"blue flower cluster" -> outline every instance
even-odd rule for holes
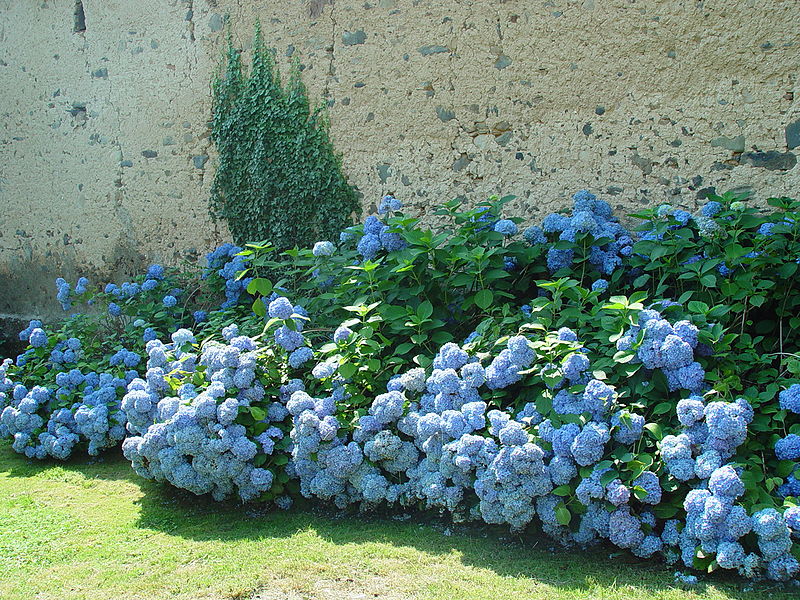
[[[246,289],[252,278],[238,278],[239,274],[247,268],[248,257],[238,256],[242,248],[230,243],[225,243],[206,255],[207,267],[203,277],[208,277],[211,273],[215,273],[223,279],[225,287],[225,295],[226,299],[221,306],[223,310],[235,306]]]
[[[707,401],[705,371],[695,358],[708,352],[692,322],[666,320],[668,301],[639,312],[636,323],[616,341],[616,350],[641,363],[630,388],[608,365],[614,349],[602,347],[606,337],[586,337],[586,348],[570,328],[542,336],[530,324],[490,346],[492,336],[513,319],[479,325],[463,344],[444,343],[427,368],[415,367],[392,376],[383,393],[357,387],[364,371],[349,372],[341,359],[368,339],[353,331],[355,319],[335,328],[331,342],[316,350],[313,341],[330,323],[309,331],[307,312],[286,298],[282,287],[263,300],[271,331],[255,338],[241,335],[236,324],[223,328],[222,340],[199,343],[193,332],[180,326],[208,321],[209,313],[198,309],[186,323],[195,294],[176,290],[161,265],[151,265],[142,281],[105,286],[110,315],[103,323],[136,336],[135,345],[72,337],[75,326],[54,333],[35,320],[19,335],[29,346],[17,361],[0,364],[0,437],[11,438],[13,449],[33,458],[66,458],[78,448],[92,454],[119,444],[139,475],[217,499],[270,500],[283,507],[291,501],[284,491],[345,506],[397,505],[446,511],[459,520],[479,520],[520,530],[535,522],[558,543],[582,547],[605,540],[642,558],[661,554],[668,562],[692,568],[705,559],[750,578],[791,579],[799,572],[792,539],[800,536],[800,509],[778,498],[800,495],[797,471],[772,492],[762,491],[753,515],[752,471],[742,450],[749,431],[765,431],[747,401]],[[609,205],[584,190],[575,195],[572,215],[549,215],[541,227],[528,227],[521,236],[532,246],[554,242],[546,253],[552,273],[585,258],[594,268],[592,292],[579,291],[592,302],[622,279],[615,271],[632,252],[633,239],[612,215]],[[383,197],[377,215],[344,232],[340,241],[367,261],[406,246],[391,214],[403,208],[397,198]],[[249,265],[240,248],[228,243],[209,254],[206,275],[225,282],[225,310],[241,301],[250,279],[237,279]],[[800,435],[793,415],[800,414],[800,383],[779,393],[785,429],[762,447],[774,444],[775,456],[763,460],[800,462]],[[498,243],[519,233],[515,222],[487,209],[472,211],[466,226]],[[709,202],[696,217],[666,205],[655,212],[675,230],[695,220],[703,236],[712,231],[722,207]],[[660,387],[641,380],[657,370],[664,374],[669,391],[685,397],[675,404],[679,428],[648,422],[643,415],[669,412],[671,397],[655,398]],[[320,240],[310,252],[321,280],[343,266],[334,243]],[[65,309],[88,288],[83,277],[73,287],[59,279],[57,296]],[[506,271],[522,271],[522,254],[503,257]],[[99,364],[90,355],[102,345],[103,366],[90,373],[85,364]],[[145,298],[155,314],[132,314]],[[535,311],[528,304],[520,310],[532,322]],[[758,235],[772,237],[776,228],[763,226]],[[643,234],[643,240],[658,240],[655,230]],[[584,256],[575,242],[587,242]]]
[[[617,342],[617,349],[621,351],[635,351],[636,357],[648,370],[660,369],[666,378],[670,391],[684,389],[693,392],[702,392],[705,386],[705,373],[701,365],[694,360],[694,353],[698,346],[698,329],[691,323],[685,320],[670,324],[657,310],[647,309],[639,312],[638,324],[630,328]],[[643,339],[638,340],[640,332],[644,332]]]
[[[712,237],[723,230],[714,218],[723,210],[721,203],[714,201],[709,201],[700,209],[700,214],[694,215],[682,209],[678,209],[668,204],[660,205],[655,212],[658,220],[665,220],[670,223],[667,229],[676,230],[688,225],[690,221],[694,221],[701,235],[705,237]],[[639,234],[639,239],[645,241],[660,241],[665,235],[656,229],[654,221],[650,223],[650,228],[643,231]]]
[[[747,436],[747,428],[753,418],[753,409],[745,399],[740,398],[733,402],[716,401],[705,404],[700,396],[691,396],[680,401],[677,406],[678,418],[684,429],[679,435],[666,435],[661,442],[661,453],[670,474],[680,481],[688,481],[696,478],[704,480],[731,458]]]
[[[183,329],[174,333],[170,345],[157,340],[148,343],[147,377],[131,381],[121,406],[129,418],[128,428],[133,435],[123,441],[123,452],[140,475],[187,490],[199,495],[209,493],[218,500],[235,495],[245,501],[252,500],[269,491],[276,480],[274,471],[254,464],[254,458],[272,456],[276,443],[285,434],[276,426],[286,417],[285,399],[268,399],[264,382],[268,376],[259,360],[263,348],[252,338],[238,335],[238,328],[233,324],[225,330],[226,343],[208,341],[195,353],[196,340],[190,331]],[[248,412],[257,423],[251,431],[238,422],[239,415]]]
[[[337,416],[347,399],[341,380],[335,374],[335,365],[324,373],[330,383],[330,396],[312,398],[299,382],[286,407],[293,416],[292,457],[303,495],[330,501],[341,507],[354,503],[369,505],[381,502],[424,506],[446,510],[461,519],[480,519],[489,523],[506,523],[519,530],[539,516],[546,531],[563,542],[584,544],[609,535],[609,515],[601,501],[586,500],[589,507],[577,533],[559,523],[555,510],[562,499],[550,492],[578,477],[578,468],[600,462],[613,430],[623,426],[592,420],[582,427],[570,423],[556,430],[529,402],[516,416],[498,409],[490,410],[482,395],[521,380],[520,372],[530,366],[535,356],[525,336],[510,337],[505,348],[484,369],[479,360],[454,343],[445,344],[434,358],[430,372],[418,367],[390,380],[386,393],[377,396],[350,436]],[[599,417],[608,413],[615,394],[612,389],[593,379],[599,386],[588,387],[587,403]],[[641,529],[639,517],[632,517],[627,503],[632,493],[617,480],[608,484],[608,490],[601,486],[597,498],[617,503]],[[645,490],[648,504],[658,504],[662,495],[656,474],[646,471],[635,484]],[[645,534],[628,544],[645,557],[661,547]],[[578,368],[572,379],[586,381],[585,369]],[[634,430],[633,419],[617,418]]]
[[[340,243],[355,241],[358,254],[362,256],[364,261],[375,259],[381,251],[390,252],[400,250],[408,245],[395,227],[385,224],[378,215],[370,215],[365,219],[363,226],[347,228],[340,234]],[[386,196],[382,201],[378,212],[382,216],[402,209],[402,202],[391,196]]]
[[[299,379],[285,390],[291,395],[286,407],[292,416],[292,460],[303,496],[330,501],[341,508],[354,503],[367,507],[381,503],[428,507],[449,512],[457,519],[476,519],[520,529],[537,519],[546,533],[562,544],[583,546],[604,539],[643,558],[662,553],[671,562],[681,559],[691,568],[697,547],[716,556],[719,565],[753,578],[763,572],[775,580],[794,576],[796,569],[786,551],[779,555],[765,546],[757,553],[745,553],[741,538],[752,529],[752,519],[735,500],[745,491],[738,471],[726,463],[744,439],[753,411],[745,401],[704,403],[698,395],[680,401],[677,414],[685,432],[664,438],[661,449],[669,473],[678,480],[700,480],[700,486],[686,497],[687,519],[659,520],[652,510],[662,502],[663,490],[658,470],[640,470],[634,480],[623,480],[607,457],[621,446],[635,447],[643,435],[644,417],[618,405],[615,389],[592,377],[589,361],[572,331],[565,329],[552,336],[569,347],[559,369],[563,380],[553,386],[550,413],[542,414],[531,401],[515,414],[489,407],[491,392],[521,382],[537,356],[525,336],[511,337],[486,368],[463,348],[449,342],[440,349],[429,369],[415,368],[390,380],[386,393],[378,395],[352,432],[342,420],[349,399],[335,361],[318,363],[313,375],[327,384],[328,394],[311,397]],[[575,486],[575,496],[584,508],[565,520],[564,496],[556,493],[565,486]],[[569,414],[580,422],[559,421]]]
[[[800,564],[791,552],[793,546],[792,535],[799,532],[795,518],[796,512],[786,511],[792,521],[787,522],[786,514],[782,514],[773,508],[766,508],[759,511],[752,516],[752,529],[758,537],[758,544],[761,555],[761,561],[751,560],[752,567],[744,572],[745,576],[751,577],[751,571],[755,571],[760,566],[766,569],[766,576],[770,579],[780,581],[787,581],[795,577],[800,571]]]
[[[136,375],[136,371],[126,371],[123,377],[117,368],[101,373],[94,372],[84,373],[77,368],[57,372],[54,387],[34,386],[30,389],[20,383],[14,383],[7,373],[11,364],[7,358],[0,369],[0,438],[13,438],[12,449],[30,458],[42,459],[48,457],[65,460],[79,444],[91,455],[97,455],[104,449],[118,445],[125,435],[126,419],[119,406],[121,396],[128,382]],[[75,352],[71,348],[65,352]]]
[[[633,242],[629,233],[612,214],[612,209],[608,204],[586,190],[582,190],[573,195],[573,206],[571,216],[554,213],[545,217],[542,226],[543,232],[561,241],[574,242],[580,236],[589,234],[591,238],[588,260],[601,274],[610,275],[618,267],[622,265],[623,257],[631,255]],[[575,257],[574,249],[551,246],[547,253],[547,265],[551,273],[570,267]],[[542,241],[538,229],[527,229],[524,235],[532,245]]]
[[[305,347],[306,341],[302,333],[308,318],[308,314],[303,307],[297,305],[293,306],[288,299],[274,292],[269,298],[265,299],[265,303],[268,305],[267,312],[270,318],[283,320],[285,322],[274,333],[274,341],[287,352],[291,353],[290,363],[293,368],[298,368],[313,357],[309,352],[310,348]]]
[[[75,364],[83,355],[82,343],[79,338],[72,337],[65,340],[58,341],[53,348],[50,354],[49,359],[51,363],[64,366]]]
[[[795,465],[792,472],[785,479],[784,483],[779,486],[778,493],[781,497],[790,497],[800,498],[800,436],[796,433],[790,433],[784,437],[777,440],[775,444],[775,454],[778,459],[794,461]],[[779,407],[791,414],[800,415],[800,384],[795,383],[779,393]]]
[[[752,521],[743,507],[734,503],[744,492],[744,485],[735,469],[730,464],[715,469],[707,479],[707,487],[694,489],[688,492],[683,504],[687,516],[685,525],[679,534],[670,529],[662,536],[666,544],[677,548],[685,566],[693,567],[698,547],[704,554],[715,554],[717,562],[721,568],[738,570],[743,573],[754,568],[754,562],[760,562],[759,558],[756,554],[748,555],[739,540],[752,530]]]

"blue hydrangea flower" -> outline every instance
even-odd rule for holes
[[[269,317],[286,320],[290,318],[294,312],[294,308],[291,302],[286,297],[280,296],[269,303],[268,310]]]
[[[312,252],[313,256],[318,257],[328,256],[332,256],[335,252],[335,247],[332,242],[328,241],[320,241],[315,243]]]
[[[354,333],[350,328],[343,325],[340,325],[335,331],[333,337],[334,342],[341,342],[346,340]]]
[[[713,217],[722,211],[723,207],[721,203],[713,200],[708,202],[702,207],[701,211],[702,215],[706,217]]]
[[[552,274],[562,269],[570,267],[572,264],[574,254],[573,250],[569,248],[565,249],[558,249],[552,246],[548,251],[546,259],[548,268]]]
[[[714,219],[704,216],[699,216],[694,219],[698,227],[698,230],[700,234],[706,237],[711,237],[721,231],[721,227],[719,225]]]
[[[548,241],[541,227],[540,227],[534,225],[527,228],[523,231],[523,238],[532,246],[544,244]]]
[[[47,345],[48,339],[46,334],[44,330],[40,328],[34,328],[30,335],[29,342],[32,347],[36,348],[43,347]]]
[[[402,202],[393,196],[391,195],[385,195],[381,200],[378,209],[378,214],[385,214],[391,211],[398,211],[402,209]]]
[[[508,219],[502,219],[496,222],[494,226],[494,231],[508,237],[515,235],[517,233],[518,229],[515,223]]]
[[[357,251],[363,256],[365,260],[370,260],[375,258],[382,247],[382,246],[379,234],[365,234],[359,241],[357,245]]]
[[[790,460],[795,461],[800,459],[800,435],[794,434],[792,433],[783,438],[778,440],[775,445],[775,453],[779,460]]]
[[[313,353],[312,349],[306,346],[304,346],[292,352],[289,357],[289,365],[293,368],[298,368],[313,358]]]
[[[398,231],[393,231],[390,227],[386,226],[381,231],[378,237],[382,248],[389,252],[401,250],[407,246],[407,242],[403,238]]]
[[[146,277],[149,279],[160,280],[164,278],[164,267],[158,264],[152,264],[148,269]]]
[[[779,402],[780,408],[800,415],[800,384],[794,384],[779,393]]]

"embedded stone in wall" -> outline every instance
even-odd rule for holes
[[[788,152],[782,153],[775,151],[768,151],[766,152],[750,152],[742,154],[740,160],[741,163],[766,169],[772,171],[784,171],[792,169],[797,163],[797,159],[794,153]]]
[[[494,67],[499,70],[503,70],[512,64],[512,59],[505,55],[500,55],[494,64]]]
[[[353,32],[345,31],[342,35],[342,41],[344,45],[349,46],[359,45],[364,44],[367,38],[366,33],[362,30],[358,30]]]
[[[448,47],[439,45],[426,45],[418,48],[419,53],[425,56],[442,53],[447,53],[451,51]]]
[[[791,150],[795,148],[800,147],[800,120],[797,120],[787,126],[785,129],[786,144],[788,149]]]
[[[742,134],[733,138],[722,136],[714,139],[710,142],[712,147],[721,147],[732,151],[733,152],[743,152],[745,148],[745,138]]]
[[[436,106],[435,110],[438,117],[442,122],[446,122],[451,120],[455,118],[455,114],[454,111],[445,108],[441,106]]]

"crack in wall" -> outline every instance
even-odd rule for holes
[[[111,139],[111,145],[117,152],[116,177],[111,188],[116,190],[112,195],[110,191],[107,197],[113,201],[114,213],[122,228],[122,236],[131,235],[134,230],[131,216],[124,205],[125,191],[125,184],[124,180],[125,170],[123,163],[125,155],[122,142],[122,130],[123,116],[120,108],[115,101],[113,76],[113,72],[105,81],[107,86],[106,102],[116,116],[116,126],[110,126],[108,132]],[[85,73],[91,80],[92,76],[92,69],[89,61],[90,45],[90,40],[85,37],[80,50],[84,58]]]
[[[188,23],[187,27],[189,32],[189,37],[190,41],[195,42],[195,34],[194,11],[194,0],[186,0],[188,6],[186,15],[185,19]]]
[[[335,67],[334,67],[336,52],[336,35],[337,25],[335,17],[335,0],[331,0],[330,3],[331,8],[329,17],[331,26],[331,41],[329,53],[329,57],[328,72],[326,78],[323,96],[327,101],[330,96],[330,85],[335,77]]]

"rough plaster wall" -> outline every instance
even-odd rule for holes
[[[284,57],[299,56],[311,95],[328,101],[334,141],[351,181],[364,193],[365,210],[383,194],[392,192],[421,213],[457,195],[476,201],[494,193],[519,196],[511,211],[535,219],[567,204],[570,193],[587,186],[622,210],[668,201],[694,208],[710,188],[752,187],[759,197],[796,194],[800,176],[795,147],[800,145],[800,103],[795,98],[800,62],[800,3],[795,0],[706,1],[672,0],[429,1],[423,0],[83,0],[87,31],[74,33],[75,0],[0,0],[0,80],[2,97],[0,147],[0,312],[24,313],[52,309],[52,278],[62,274],[72,281],[87,271],[97,279],[120,278],[152,260],[172,262],[203,252],[227,236],[224,227],[210,223],[205,210],[215,161],[206,126],[210,115],[209,83],[224,45],[223,15],[230,15],[234,41],[248,48],[255,19],[261,19],[267,41]]]

